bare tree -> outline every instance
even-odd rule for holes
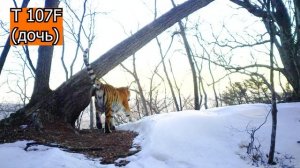
[[[179,107],[179,111],[182,111],[183,110],[183,106],[182,101],[180,89],[176,81],[176,80],[173,70],[172,65],[170,59],[169,61],[169,65],[173,80],[174,84],[178,94]]]
[[[163,66],[163,70],[165,74],[167,80],[171,93],[176,109],[176,111],[180,111],[179,105],[177,100],[173,86],[169,76],[167,70],[164,60],[168,52],[168,49],[167,51],[164,55],[162,49],[161,44],[158,38],[156,36],[156,40],[159,50],[159,52],[161,57],[161,61]]]
[[[178,23],[180,30],[180,34],[183,40],[184,45],[186,53],[188,58],[192,73],[193,84],[194,94],[194,108],[195,110],[199,110],[200,109],[198,88],[197,75],[196,76],[195,62],[193,60],[193,55],[192,51],[190,47],[190,45],[186,36],[185,29],[182,22],[180,20]]]
[[[161,65],[162,65],[164,60],[160,60],[160,61],[155,67],[150,78],[149,79],[150,81],[148,95],[147,103],[149,107],[151,115],[155,113],[156,114],[158,114],[162,112],[166,112],[170,109],[168,109],[171,104],[174,104],[172,100],[170,101],[168,101],[167,92],[167,88],[166,86],[164,77],[159,73],[159,69]],[[166,54],[170,49],[172,45],[173,39],[173,38],[172,38],[168,48]],[[163,97],[161,96],[164,95]],[[176,111],[176,106],[175,109]]]
[[[218,97],[217,94],[215,84],[215,79],[213,73],[212,74],[211,61],[210,62],[211,58],[210,59],[211,55],[209,54],[208,54],[208,60],[209,58],[208,64],[209,72],[212,79],[212,85],[214,94],[215,102],[215,106],[218,107],[219,107]],[[205,50],[204,47],[203,49]]]
[[[162,62],[161,60],[156,67],[154,69],[150,78],[149,90],[148,97],[149,97],[147,102],[148,104],[151,115],[152,115],[154,111],[156,113],[161,112],[156,109],[158,108],[155,108],[156,104],[155,103],[157,102],[155,98],[158,97],[154,95],[154,92],[158,93],[156,91],[161,84],[161,82],[159,84],[155,85],[154,86],[154,82],[153,82],[155,78],[155,76],[158,76],[161,80],[163,83],[164,81],[164,80],[162,76],[158,73],[158,69],[160,66]]]
[[[176,111],[180,111],[180,109],[175,93],[172,82],[171,82],[166,66],[165,62],[165,58],[167,55],[173,42],[173,39],[174,35],[171,36],[171,41],[169,46],[167,50],[163,54],[163,48],[162,50],[161,42],[160,42],[158,37],[154,38],[156,39],[156,41],[159,51],[159,53],[161,58],[161,62],[163,66],[163,70],[169,86],[173,100],[175,105]],[[155,0],[154,9],[154,19],[156,19],[157,15],[157,3]]]
[[[200,101],[199,103],[201,107],[203,99],[204,97],[204,101],[203,104],[205,109],[208,109],[208,97],[204,86],[204,82],[202,77],[201,74],[203,66],[203,58],[201,61],[200,68],[198,63],[197,62],[196,67],[198,75],[199,89]],[[202,93],[203,92],[204,96],[203,98]],[[201,91],[202,89],[202,92]]]
[[[22,60],[19,64],[20,70],[7,70],[9,76],[14,76],[15,80],[12,80],[7,77],[7,81],[6,82],[10,90],[9,92],[17,95],[19,98],[21,102],[20,102],[23,108],[29,101],[30,99],[30,96],[28,92],[29,83],[31,83],[34,78],[34,74],[32,73],[27,74],[27,70],[30,70],[28,60],[25,58],[23,58],[24,56],[22,52],[23,51],[14,51],[15,55],[21,60]],[[11,83],[14,83],[12,88]]]
[[[218,107],[219,105],[218,96],[216,90],[215,84],[218,83],[215,80],[214,76],[212,72],[211,64],[212,59],[211,56],[213,53],[215,46],[213,46],[211,51],[207,51],[207,50],[204,44],[201,43],[201,41],[205,41],[202,36],[201,33],[198,28],[198,24],[195,26],[197,34],[195,35],[194,35],[198,43],[203,51],[203,56],[201,57],[201,61],[203,61],[203,59],[204,55],[207,55],[208,67],[209,73],[211,77],[212,81],[212,85],[214,96],[215,102],[215,106]],[[206,99],[205,108],[207,108],[207,96],[205,90],[204,90],[205,98]],[[203,79],[199,80],[200,86],[201,84],[202,89],[204,89],[202,80]],[[197,66],[198,71],[198,73],[202,73],[201,72],[198,67]],[[199,87],[199,91],[201,92],[201,90]],[[201,68],[203,63],[203,62],[201,64]],[[196,59],[194,59],[196,63]],[[198,75],[201,76],[201,74]],[[197,64],[195,65],[198,66]]]
[[[281,0],[266,0],[262,1],[236,0],[232,0],[230,1],[244,8],[249,12],[255,16],[261,18],[265,26],[268,33],[272,35],[271,30],[274,26],[274,43],[279,53],[284,67],[280,70],[287,79],[293,88],[296,99],[299,99],[300,95],[300,61],[299,57],[300,53],[300,29],[299,31],[300,23],[300,4],[299,0],[294,0],[289,3],[285,3]],[[270,8],[275,10],[268,11],[268,6],[270,2]],[[269,24],[269,20],[275,21]]]
[[[68,0],[63,0],[64,4],[65,4],[67,9],[67,13],[70,19],[65,19],[64,22],[66,26],[65,32],[67,37],[76,44],[76,47],[74,56],[68,70],[67,66],[64,60],[65,50],[65,43],[63,46],[62,51],[61,62],[65,72],[66,76],[66,80],[70,78],[74,73],[74,65],[77,59],[79,53],[80,56],[81,52],[83,52],[86,47],[91,49],[95,36],[94,30],[95,28],[95,18],[98,13],[90,8],[87,7],[87,4],[88,0],[84,0],[82,7],[83,9],[81,16],[71,7],[71,2]],[[83,48],[83,41],[87,41],[87,46]],[[74,26],[78,24],[78,27]],[[70,55],[67,56],[70,57]]]
[[[185,32],[185,28],[182,22],[183,21],[179,21],[178,23],[180,31],[179,32],[179,33],[181,36],[182,37],[185,49],[189,62],[191,68],[192,74],[194,94],[194,106],[195,110],[199,110],[200,109],[198,87],[197,76],[196,72],[195,63],[193,60],[193,54],[189,43]],[[174,0],[171,0],[172,4],[174,7],[176,6]]]
[[[276,93],[274,89],[274,70],[280,71],[283,75],[284,74],[288,81],[293,87],[295,96],[299,98],[300,88],[299,76],[300,64],[298,57],[300,52],[299,47],[300,41],[299,37],[300,33],[297,27],[299,27],[299,10],[297,13],[297,9],[299,9],[299,1],[294,1],[295,12],[294,10],[291,15],[287,10],[293,10],[292,8],[288,9],[285,5],[282,0],[275,1],[271,0],[261,1],[235,0],[230,0],[233,2],[245,8],[251,13],[256,16],[262,18],[263,22],[270,37],[270,41],[264,41],[258,42],[254,44],[242,44],[237,41],[233,41],[239,45],[230,48],[233,49],[240,47],[251,46],[265,44],[266,42],[270,42],[270,51],[269,55],[270,59],[270,65],[255,64],[242,67],[234,67],[230,65],[225,65],[227,70],[234,70],[244,74],[247,74],[251,76],[257,76],[261,78],[265,83],[268,87],[272,94],[272,127],[271,142],[269,154],[268,164],[274,164],[275,141],[276,139],[277,115],[276,98]],[[267,81],[263,75],[256,72],[252,72],[245,70],[256,67],[265,68],[270,68],[270,82]],[[273,51],[273,44],[276,46],[279,52],[284,68],[275,67]],[[295,21],[293,24],[290,18],[295,17]],[[224,45],[228,46],[227,44]]]
[[[146,116],[149,116],[150,115],[148,109],[145,96],[144,97],[144,92],[142,88],[142,86],[139,79],[136,68],[135,54],[133,54],[132,58],[133,58],[132,62],[133,66],[133,71],[132,71],[127,68],[122,64],[120,64],[123,69],[124,69],[130,74],[134,77],[135,83],[136,83],[138,88],[138,92],[137,92],[139,95],[141,99],[143,107],[143,109],[145,112]]]
[[[270,68],[271,66],[270,73],[270,78],[271,88],[270,88],[272,95],[272,124],[271,141],[270,146],[268,163],[271,164],[276,164],[275,160],[274,162],[275,146],[276,141],[277,123],[277,112],[276,95],[274,87],[274,71],[273,69],[274,63],[273,46],[275,38],[274,32],[275,30],[273,26],[274,24],[273,18],[272,17],[269,21],[268,19],[269,25],[270,43]],[[274,13],[274,8],[271,9],[271,0],[268,0],[267,8],[268,14],[269,12],[270,14],[272,9],[272,13]]]

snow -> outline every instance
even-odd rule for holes
[[[87,159],[84,155],[80,154],[71,153],[65,152],[59,149],[43,146],[42,145],[32,148],[27,151],[24,150],[28,141],[17,141],[19,142],[3,144],[0,147],[0,166],[3,168],[20,168],[18,167],[27,168],[41,168],[39,167],[46,168],[62,168],[69,167],[67,168],[75,167],[95,167],[100,166],[99,161]]]
[[[191,111],[173,112],[146,117],[138,121],[119,126],[118,129],[135,131],[140,134],[134,139],[134,145],[140,145],[142,150],[134,155],[124,158],[131,162],[124,167],[128,168],[191,168],[198,167],[213,168],[220,167],[224,168],[241,167],[246,168],[255,167],[250,160],[246,156],[246,148],[240,147],[249,143],[249,134],[246,132],[257,127],[263,123],[270,110],[270,106],[263,104],[251,104],[245,105],[231,106],[198,111]],[[24,149],[28,141],[19,141],[14,143],[0,144],[0,167],[7,168],[21,167],[28,168],[48,167],[67,168],[81,168],[79,167],[91,168],[105,167],[112,168],[116,166],[112,165],[101,165],[98,160],[91,160],[81,154],[69,153],[56,148],[42,146],[32,147],[27,153]],[[272,167],[289,167],[300,168],[300,144],[296,142],[300,140],[300,103],[287,103],[285,104],[278,104],[278,125],[275,156],[279,159],[279,164]],[[263,156],[267,154],[269,149],[271,129],[271,115],[269,115],[266,124],[261,127],[256,133],[257,140],[256,144],[260,143]]]

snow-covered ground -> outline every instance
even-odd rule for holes
[[[195,168],[199,167],[208,168],[229,168],[236,167],[240,168],[255,167],[247,157],[246,150],[243,146],[248,145],[250,138],[247,132],[263,123],[270,109],[269,105],[261,104],[231,106],[200,111],[189,111],[175,112],[151,116],[138,121],[120,126],[119,129],[136,131],[140,134],[135,138],[134,143],[141,146],[142,150],[138,153],[125,159],[131,162],[124,167],[133,168]],[[98,160],[91,160],[80,154],[68,153],[55,148],[40,146],[32,148],[26,152],[24,148],[27,142],[25,140],[13,143],[0,145],[0,168],[38,168],[42,167],[71,168],[75,168],[116,167],[113,165],[101,165]],[[283,167],[300,168],[300,144],[296,142],[300,140],[300,103],[287,103],[278,105],[278,126],[275,156],[279,159],[278,165],[272,167]],[[261,144],[260,150],[264,158],[268,152],[270,142],[271,126],[271,116],[269,116],[266,124],[261,129],[256,132],[256,145]]]

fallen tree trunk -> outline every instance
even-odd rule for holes
[[[2,121],[2,123],[13,124],[11,123],[18,122],[19,124],[26,123],[33,123],[38,129],[43,128],[43,123],[49,121],[63,121],[69,123],[74,126],[76,120],[82,111],[90,103],[89,93],[91,86],[92,86],[88,75],[85,69],[83,69],[69,79],[42,100],[39,101],[33,105],[20,110],[17,113],[6,120]],[[133,54],[161,33],[185,17],[208,4],[214,0],[188,0],[188,1],[174,8],[146,26],[108,51],[91,64],[98,77],[101,77],[111,70],[127,58]]]

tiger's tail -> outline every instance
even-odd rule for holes
[[[92,68],[88,60],[88,55],[89,49],[87,48],[84,52],[83,57],[84,63],[87,69],[88,73],[93,85],[95,85],[96,77],[96,76],[93,69]]]
[[[86,66],[88,73],[89,76],[92,82],[93,86],[90,91],[90,97],[91,99],[94,94],[96,90],[100,89],[100,85],[98,85],[102,83],[96,83],[96,73],[95,75],[94,71],[91,66],[88,60],[88,55],[89,49],[87,48],[84,52],[83,57],[85,66]],[[96,107],[96,125],[98,129],[102,129],[101,116],[101,112],[97,110],[97,105]],[[92,99],[91,100],[92,102]]]

